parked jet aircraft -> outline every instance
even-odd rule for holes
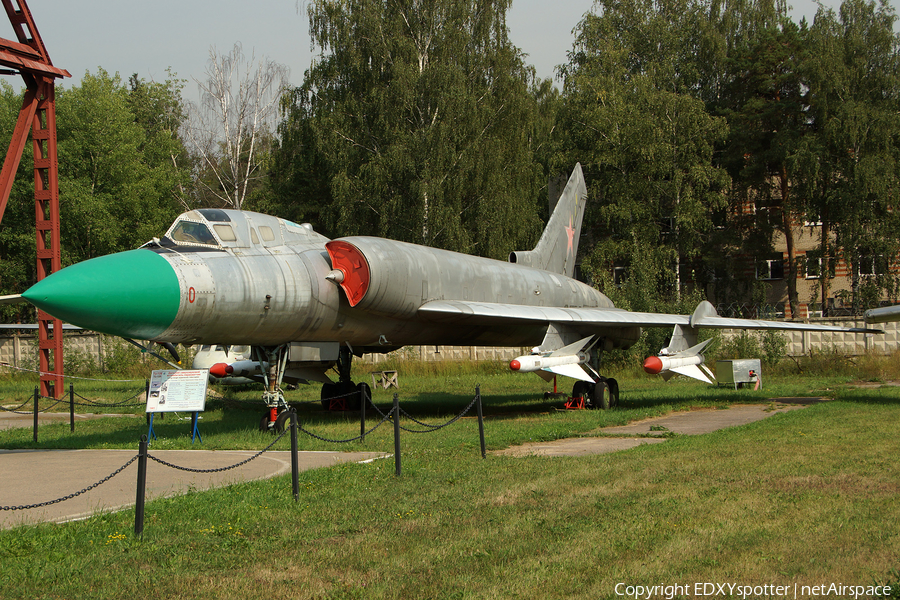
[[[533,354],[512,361],[512,369],[577,376],[576,394],[587,392],[595,406],[608,407],[618,398],[618,384],[599,375],[599,352],[628,347],[638,340],[642,327],[676,326],[669,352],[695,356],[699,328],[841,330],[834,327],[797,323],[720,318],[710,303],[702,302],[693,315],[638,313],[615,308],[606,295],[572,278],[587,193],[581,167],[577,165],[535,249],[515,252],[505,262],[381,238],[359,236],[328,240],[307,225],[246,211],[201,209],[182,214],[164,235],[135,250],[99,257],[65,268],[29,288],[21,297],[56,317],[87,329],[119,336],[162,343],[239,345],[252,347],[252,359],[212,366],[212,375],[240,375],[265,379],[266,425],[272,426],[285,403],[280,387],[283,381],[321,381],[323,400],[355,391],[350,374],[351,358],[367,352],[386,352],[407,345],[534,346]],[[338,382],[333,383],[326,373],[336,366]]]

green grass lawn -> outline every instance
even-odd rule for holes
[[[400,404],[416,418],[436,424],[468,405],[479,383],[484,397],[488,446],[497,449],[523,442],[596,434],[596,428],[697,406],[726,407],[733,402],[764,402],[775,396],[823,395],[834,400],[770,417],[757,423],[700,436],[677,436],[664,443],[610,454],[572,458],[480,456],[476,422],[471,417],[433,434],[403,434],[403,477],[395,478],[393,460],[344,465],[300,473],[301,498],[294,502],[288,477],[149,502],[143,538],[133,537],[133,509],[63,525],[27,526],[0,532],[0,597],[16,598],[617,598],[615,584],[654,586],[703,582],[793,585],[894,583],[900,593],[900,472],[897,468],[900,387],[850,387],[847,378],[775,376],[758,392],[622,375],[622,407],[611,411],[563,411],[540,395],[547,387],[536,378],[489,372],[401,374]],[[38,445],[31,443],[31,430],[0,432],[0,447],[135,447],[146,426],[139,409],[133,416],[78,423],[75,435],[65,426],[42,426]],[[211,403],[200,426],[204,448],[263,448],[272,438],[256,431],[259,391],[238,389]],[[352,437],[360,432],[357,415],[326,413],[316,406],[317,388],[288,392],[306,428],[330,438]],[[362,443],[332,446],[301,435],[302,449],[393,450],[392,427],[383,426]],[[190,448],[190,425],[168,417],[154,426],[160,438],[152,448]],[[394,393],[380,391],[374,401],[386,409]]]

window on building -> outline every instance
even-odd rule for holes
[[[775,280],[784,279],[784,266],[782,254],[778,254],[770,257],[764,258],[757,261],[756,272],[756,278],[760,280]]]
[[[806,252],[805,261],[805,279],[818,279],[822,277],[823,269],[823,260],[820,252],[812,251]]]
[[[860,276],[873,276],[886,274],[888,270],[887,262],[886,258],[882,255],[869,252],[861,252],[859,259],[859,272]]]

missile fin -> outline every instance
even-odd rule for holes
[[[715,376],[712,372],[706,365],[701,363],[702,364],[696,365],[711,379],[711,383],[717,381]]]
[[[594,382],[594,379],[583,369],[581,365],[575,364],[568,364],[550,367],[543,369],[545,371],[584,381]]]
[[[589,336],[582,339],[563,348],[554,351],[549,354],[549,356],[566,356],[578,354],[591,340],[595,336]]]
[[[674,355],[679,357],[684,356],[693,356],[700,355],[705,348],[712,342],[712,337],[688,349],[678,352]]]
[[[538,370],[534,373],[544,380],[544,381],[549,382],[554,379],[555,375],[547,370]]]
[[[713,382],[699,365],[685,365],[687,366],[675,367],[668,371],[687,376],[711,384]]]

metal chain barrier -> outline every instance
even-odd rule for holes
[[[79,406],[102,407],[117,408],[145,406],[145,403],[135,403],[127,404],[131,401],[141,396],[145,392],[142,389],[141,391],[121,402],[113,403],[101,403],[87,398],[76,392],[73,395],[85,401],[83,402],[74,402],[74,404]]]
[[[48,506],[76,497],[94,489],[99,486],[108,481],[120,473],[138,459],[139,455],[134,455],[129,461],[106,477],[80,491],[61,498],[36,504],[15,506],[0,506],[0,510],[6,510],[11,511],[31,509]]]
[[[233,469],[248,463],[257,458],[268,451],[288,433],[290,429],[285,429],[271,444],[251,457],[230,466],[210,469],[198,469],[185,467],[173,464],[156,457],[150,454],[147,455],[148,458],[162,465],[178,470],[197,473],[212,473],[221,472]]]
[[[318,440],[330,443],[346,443],[361,440],[367,435],[375,431],[390,418],[390,414],[386,415],[378,411],[383,417],[381,421],[375,426],[366,432],[355,437],[346,439],[339,440],[326,438],[313,433],[303,428],[304,427],[298,423],[298,430]]]
[[[21,411],[17,410],[34,401],[30,399],[24,402],[16,408],[12,409],[0,406],[0,410],[14,414],[27,415],[32,415],[34,411]],[[39,400],[54,400],[53,404],[45,407],[38,410],[39,413],[47,412],[58,404],[65,401],[63,399],[59,399],[43,396],[39,396]]]
[[[137,382],[142,380],[129,379],[127,380],[119,380],[95,378],[83,377],[63,374],[63,377],[67,379],[73,379],[87,381],[110,382]],[[41,375],[54,375],[57,373],[51,372],[44,372],[37,370],[14,366],[6,362],[0,362],[0,367],[4,367],[24,372],[34,373]]]
[[[0,405],[0,410],[7,412],[10,412],[16,414],[21,414],[23,415],[32,414],[32,411],[22,412],[18,410],[22,408],[33,401],[30,397],[29,399],[25,401],[17,407],[13,408],[7,408]]]
[[[401,407],[400,412],[418,425],[428,428],[427,430],[417,430],[408,428],[401,425],[400,428],[404,431],[411,433],[429,433],[446,427],[454,423],[467,414],[479,399],[477,395],[463,411],[446,422],[438,425],[432,425],[418,420],[413,417],[403,409]],[[390,417],[390,410],[387,416],[376,405],[372,404],[376,411],[386,419]]]

